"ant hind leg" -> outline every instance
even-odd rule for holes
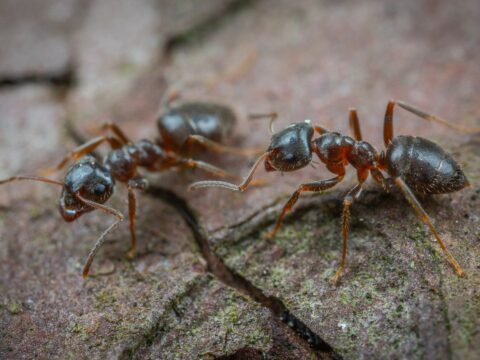
[[[177,166],[189,168],[197,168],[202,170],[213,175],[223,178],[227,178],[238,179],[238,176],[232,174],[225,170],[219,168],[206,162],[200,160],[196,160],[189,158],[177,158],[175,162],[172,166]]]
[[[355,140],[360,141],[362,140],[362,136],[359,119],[357,114],[357,110],[355,108],[351,108],[350,110],[349,121],[350,126],[354,134]]]
[[[460,125],[455,124],[435,115],[430,114],[423,111],[409,104],[402,101],[396,100],[390,100],[387,105],[384,121],[384,142],[386,147],[390,143],[394,136],[393,125],[393,113],[395,105],[397,105],[407,111],[414,114],[423,119],[428,121],[432,121],[436,122],[460,132],[469,134],[474,133],[480,132],[480,127],[468,127]]]
[[[200,135],[190,135],[186,141],[186,146],[193,143],[197,143],[212,151],[220,153],[228,153],[236,155],[245,156],[251,156],[259,153],[259,149],[243,149],[227,146],[224,145]]]
[[[429,121],[433,121],[444,125],[460,132],[467,133],[473,133],[480,132],[480,128],[476,127],[469,127],[456,124],[448,121],[440,117],[425,112],[409,104],[398,100],[394,102],[402,108],[416,115],[425,120]]]
[[[441,239],[437,231],[432,223],[430,218],[406,183],[398,176],[394,181],[398,187],[399,187],[410,204],[414,209],[419,219],[429,227],[431,232],[435,237],[443,252],[454,269],[459,276],[463,276],[465,275],[461,267],[447,249],[445,245]]]

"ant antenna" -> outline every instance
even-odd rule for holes
[[[42,177],[30,176],[15,176],[2,180],[0,180],[0,185],[15,181],[25,181],[23,180],[30,181],[34,181],[47,183],[57,185],[62,187],[62,189],[65,185],[61,182],[51,179]]]
[[[234,184],[224,181],[211,180],[201,181],[196,182],[192,184],[188,187],[188,191],[189,191],[201,188],[212,187],[222,187],[230,190],[235,191],[243,192],[248,186],[252,181],[253,176],[256,170],[260,164],[269,154],[269,152],[265,152],[256,160],[254,164],[251,168],[248,174],[239,185]]]
[[[124,215],[117,210],[104,205],[89,200],[82,197],[79,193],[75,193],[76,198],[87,205],[100,210],[116,217],[117,219],[114,223],[109,226],[100,236],[97,240],[92,248],[84,265],[82,273],[83,278],[86,278],[88,276],[91,265],[99,249],[103,244],[105,240],[106,235],[118,226],[118,224],[124,220]]]
[[[277,119],[278,115],[276,112],[272,112],[270,113],[265,113],[249,114],[248,116],[249,120],[254,120],[268,118],[270,119],[269,126],[269,130],[271,136],[274,132],[274,128],[273,124],[276,119]]]

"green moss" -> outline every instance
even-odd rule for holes
[[[42,217],[45,213],[50,211],[50,210],[40,206],[36,206],[36,204],[29,203],[28,209],[27,211],[29,215],[30,220],[34,221]]]
[[[222,323],[224,327],[231,327],[231,325],[235,325],[239,323],[240,315],[238,310],[237,307],[233,306],[228,306],[228,307],[222,310],[219,314],[219,319],[221,323]]]
[[[105,307],[110,307],[116,302],[116,298],[114,294],[114,291],[105,289],[104,289],[95,293],[95,297],[96,301],[94,306],[97,310],[107,308]]]
[[[15,315],[19,314],[23,312],[23,309],[21,303],[17,301],[11,301],[6,304],[5,307],[10,314]]]
[[[85,326],[79,322],[72,321],[68,326],[68,330],[72,333],[78,335],[82,341],[84,341],[88,340],[90,336],[89,332]]]
[[[269,344],[270,342],[270,337],[264,332],[260,330],[257,329],[255,330],[247,333],[245,339],[248,345],[257,346],[260,344],[262,344],[265,346]]]

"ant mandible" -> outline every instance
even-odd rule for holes
[[[57,185],[62,188],[59,204],[59,210],[65,221],[71,222],[88,212],[98,209],[115,217],[116,221],[102,233],[91,250],[83,268],[83,278],[87,277],[94,257],[103,243],[107,234],[113,230],[124,218],[122,213],[103,204],[113,195],[116,180],[127,185],[128,193],[128,203],[131,240],[131,247],[127,254],[130,259],[136,255],[137,242],[135,230],[136,197],[133,190],[144,190],[147,186],[147,181],[138,173],[138,168],[142,167],[151,172],[159,172],[173,167],[198,168],[216,176],[235,178],[239,178],[208,163],[184,156],[199,151],[198,145],[216,152],[228,152],[241,155],[251,155],[254,150],[243,150],[220,144],[231,136],[236,122],[236,116],[230,108],[221,104],[209,102],[186,102],[171,106],[172,102],[178,98],[178,92],[169,95],[168,102],[162,101],[161,109],[166,108],[160,114],[157,120],[160,137],[156,143],[145,139],[133,143],[116,124],[109,122],[102,126],[103,131],[110,131],[111,135],[99,136],[88,141],[67,154],[54,170],[60,170],[71,161],[76,161],[68,169],[63,182],[43,177],[31,176],[15,176],[0,181],[0,185],[15,181],[25,180],[36,181]],[[88,154],[104,143],[108,144],[112,149],[101,163]]]
[[[438,122],[462,132],[478,132],[480,128],[468,128],[453,124],[439,117],[427,113],[404,102],[392,100],[388,103],[384,120],[384,141],[386,149],[379,154],[372,145],[362,139],[359,121],[355,108],[350,110],[350,123],[355,139],[336,132],[329,131],[319,126],[312,126],[309,120],[291,125],[272,136],[270,146],[256,161],[245,179],[238,185],[222,181],[202,181],[191,184],[190,189],[210,187],[222,187],[230,190],[243,192],[249,185],[258,166],[263,160],[266,171],[280,171],[284,172],[295,171],[311,163],[313,152],[335,176],[329,179],[301,184],[285,204],[273,230],[267,234],[267,238],[273,238],[280,227],[284,217],[292,208],[297,201],[301,193],[306,191],[319,192],[332,188],[343,180],[346,166],[350,164],[356,169],[358,183],[348,191],[343,201],[342,237],[343,241],[341,262],[331,282],[337,283],[345,266],[351,203],[359,198],[363,185],[369,174],[387,190],[392,183],[396,184],[415,211],[420,220],[427,225],[439,244],[444,254],[459,276],[463,276],[464,272],[457,262],[447,249],[429,217],[414,194],[441,194],[459,191],[469,185],[467,178],[455,160],[440,147],[431,141],[420,137],[408,136],[394,136],[393,125],[393,112],[396,105],[426,120]],[[382,171],[386,172],[391,178],[385,178]],[[313,140],[314,132],[320,135]],[[272,119],[277,115],[272,113]]]

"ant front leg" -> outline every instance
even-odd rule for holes
[[[148,185],[146,180],[142,178],[136,178],[128,181],[128,187],[127,185],[128,195],[129,219],[129,224],[131,236],[131,246],[127,254],[127,258],[132,259],[136,256],[137,250],[137,242],[135,226],[136,204],[136,197],[134,191],[136,189],[145,190]]]
[[[394,181],[396,184],[402,191],[405,197],[414,209],[417,215],[422,222],[427,225],[439,244],[443,252],[454,269],[459,276],[463,276],[465,275],[461,267],[447,249],[440,237],[437,231],[432,223],[430,218],[406,183],[399,177],[394,179]]]
[[[136,256],[137,250],[137,241],[135,227],[136,202],[135,194],[132,187],[128,186],[128,196],[129,218],[129,224],[131,236],[131,247],[127,253],[127,258],[132,259]]]
[[[350,211],[350,207],[355,200],[357,200],[361,193],[363,181],[356,185],[348,192],[343,201],[342,226],[342,256],[341,261],[336,273],[332,278],[331,281],[333,284],[337,284],[338,280],[342,273],[346,262],[347,246],[348,233],[349,229]]]
[[[283,221],[284,216],[291,210],[297,201],[301,193],[306,191],[317,192],[323,191],[332,188],[344,179],[342,174],[333,178],[328,179],[300,185],[297,190],[293,193],[287,202],[284,206],[280,215],[273,230],[266,234],[266,238],[269,239],[273,238],[279,229]]]

